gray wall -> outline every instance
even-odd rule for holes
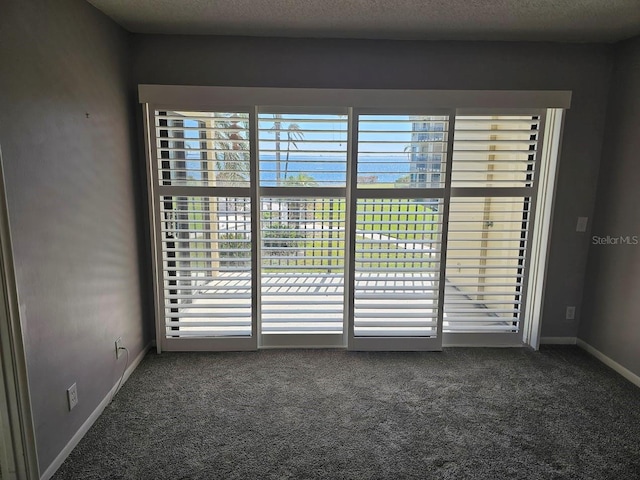
[[[574,232],[577,216],[591,216],[594,203],[610,71],[610,51],[608,46],[534,43],[423,42],[292,39],[265,39],[245,37],[161,36],[137,34],[134,38],[134,79],[138,83],[236,86],[444,89],[560,89],[573,91],[572,107],[566,118],[550,257],[550,268],[543,315],[543,336],[576,336],[580,311],[575,321],[564,321],[565,305],[580,305],[590,235]]]
[[[0,142],[3,151],[19,296],[24,327],[40,469],[46,469],[113,386],[124,368],[124,359],[115,361],[114,340],[121,335],[133,358],[139,354],[151,333],[143,326],[140,267],[140,204],[135,193],[140,179],[135,166],[137,151],[133,116],[135,101],[130,72],[129,35],[83,0],[24,0],[2,2],[0,25]],[[66,389],[77,381],[79,404],[71,413],[67,408]]]
[[[616,45],[615,64],[611,84],[611,91],[597,197],[593,235],[601,236],[640,235],[640,37]],[[640,245],[591,245],[590,250],[585,290],[584,313],[578,337],[640,376]]]

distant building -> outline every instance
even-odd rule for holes
[[[441,182],[442,165],[445,160],[444,155],[446,142],[445,129],[445,122],[442,117],[412,116],[412,138],[410,148],[410,181],[412,186],[420,188],[435,188],[442,187]]]

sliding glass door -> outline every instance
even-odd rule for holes
[[[439,350],[444,345],[519,345],[522,337],[539,166],[539,146],[544,125],[544,110],[511,110],[357,109],[334,107],[255,107],[203,111],[149,109],[150,185],[152,192],[157,310],[161,348],[168,350],[238,350],[265,347],[346,347],[357,350]]]

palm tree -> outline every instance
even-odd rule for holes
[[[281,175],[281,151],[280,147],[281,133],[281,122],[280,120],[282,116],[281,114],[274,114],[274,125],[273,129],[275,133],[275,151],[276,173],[276,185],[280,187]]]
[[[275,149],[276,183],[277,186],[281,186],[282,181],[281,158],[282,151],[281,148],[281,134],[284,129],[282,127],[283,123],[281,114],[274,114],[274,125],[272,129],[275,134]],[[301,141],[304,137],[304,134],[301,130],[300,126],[296,123],[290,123],[286,128],[286,133],[287,141],[285,162],[284,169],[284,180],[286,180],[288,175],[290,152],[292,148],[297,149],[297,141]]]
[[[247,139],[242,137],[240,131],[249,127],[245,123],[238,120],[216,121],[215,142],[215,148],[217,179],[221,186],[240,186],[245,185],[248,180],[249,174],[249,164],[248,160],[249,152],[249,148]]]
[[[284,177],[285,183],[287,180],[289,163],[289,159],[290,153],[292,147],[298,150],[297,141],[302,141],[304,137],[304,133],[301,131],[300,126],[296,123],[290,123],[287,129],[287,146],[285,163],[284,168]]]
[[[290,177],[285,182],[287,186],[293,186],[314,187],[318,185],[315,178],[307,174],[301,173],[300,174]]]

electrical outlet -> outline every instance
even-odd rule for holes
[[[568,320],[574,320],[575,318],[576,311],[576,307],[574,306],[567,306],[566,309],[565,319]]]
[[[122,345],[122,339],[120,336],[115,342],[115,351],[116,359],[120,358],[120,357],[122,354],[123,350],[121,349]]]
[[[69,411],[71,411],[78,403],[78,396],[76,383],[72,384],[67,390],[68,403]]]

